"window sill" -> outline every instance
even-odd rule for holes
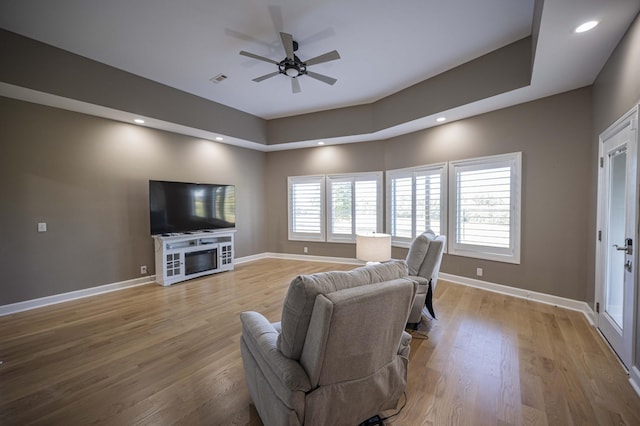
[[[453,249],[450,248],[446,254],[457,256],[474,258],[499,262],[506,263],[516,264],[520,264],[520,258],[519,254],[505,254],[482,251],[469,250]]]

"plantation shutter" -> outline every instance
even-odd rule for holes
[[[324,176],[304,176],[302,177],[292,177],[288,178],[289,184],[289,239],[294,240],[315,240],[324,241]]]
[[[327,180],[329,197],[328,216],[328,224],[329,230],[328,241],[339,242],[355,242],[356,233],[377,232],[381,231],[382,202],[381,198],[382,172],[340,175],[328,175]]]
[[[415,181],[416,193],[416,227],[415,234],[416,236],[430,229],[438,236],[441,232],[441,215],[442,207],[441,203],[442,189],[442,173],[439,169],[438,171],[424,172],[416,173]]]
[[[510,240],[511,208],[511,167],[499,167],[480,170],[458,171],[457,176],[458,189],[457,239],[457,243],[483,245],[494,247],[509,247]]]
[[[459,255],[506,262],[513,263],[520,263],[521,164],[521,152],[467,160],[451,162],[450,191],[453,202],[450,215],[449,253]]]
[[[403,238],[413,238],[413,181],[412,176],[392,178],[392,199],[391,201],[392,205],[391,212],[392,236]]]
[[[446,220],[445,210],[446,206],[446,193],[443,189],[446,180],[445,163],[415,168],[387,171],[387,228],[392,236],[392,242],[397,245],[407,247],[418,235],[427,230],[431,229],[437,234],[443,234]]]

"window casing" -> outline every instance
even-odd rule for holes
[[[521,152],[502,155],[450,162],[449,175],[451,204],[449,212],[449,223],[448,254],[465,256],[511,263],[520,263],[520,225],[521,203]]]
[[[447,184],[446,163],[420,167],[387,171],[387,232],[392,235],[392,243],[397,246],[408,247],[416,236],[431,228],[437,235],[446,232],[446,217],[445,210],[447,203]]]
[[[325,241],[325,217],[324,213],[325,185],[325,179],[324,175],[317,175],[313,176],[304,176],[288,177],[288,240],[317,241]]]
[[[355,242],[357,233],[381,232],[382,228],[382,172],[375,172],[371,173],[357,173],[327,176],[327,242]]]

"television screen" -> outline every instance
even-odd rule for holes
[[[230,185],[187,183],[149,180],[150,231],[152,235],[190,232],[235,227],[235,187]]]

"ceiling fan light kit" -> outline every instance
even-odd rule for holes
[[[295,53],[298,49],[298,43],[294,41],[292,35],[281,31],[280,35],[283,47],[287,56],[279,62],[259,55],[244,51],[239,51],[240,55],[277,65],[278,71],[267,74],[253,79],[254,82],[259,82],[275,76],[281,74],[291,78],[292,92],[298,94],[301,90],[297,78],[303,75],[306,75],[327,84],[334,85],[337,79],[321,74],[313,72],[307,70],[307,66],[313,65],[340,59],[339,53],[335,50],[315,57],[303,62],[299,58]]]

